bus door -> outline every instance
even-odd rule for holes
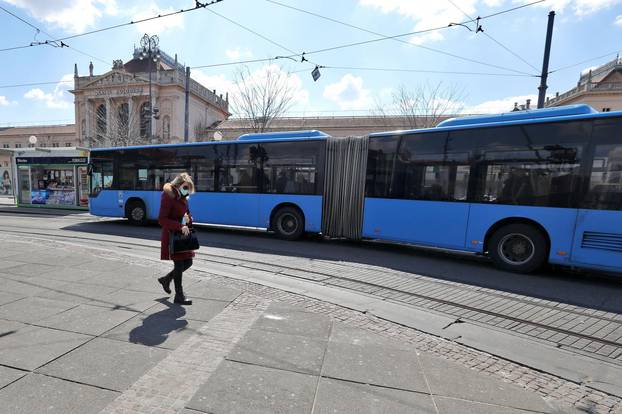
[[[368,237],[401,241],[447,248],[464,248],[470,205],[467,201],[467,194],[470,172],[468,151],[452,151],[453,143],[448,142],[448,133],[417,134],[405,137],[396,155],[397,139],[393,137],[378,139],[370,139],[369,147],[367,189],[364,211],[363,236]]]
[[[616,268],[618,272],[622,270],[622,120],[614,118],[594,120],[592,139],[592,146],[590,159],[592,163],[588,172],[589,178],[582,207],[578,214],[571,258],[573,262],[607,268]]]
[[[389,220],[400,217],[404,220],[386,228],[395,238],[417,243],[440,247],[460,249],[464,247],[466,230],[468,223],[470,205],[467,201],[467,190],[470,170],[470,166],[453,164],[449,162],[435,164],[431,161],[426,165],[413,166],[407,173],[406,184],[403,195],[410,200],[386,200],[387,209],[384,213]]]

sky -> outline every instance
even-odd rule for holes
[[[528,3],[523,0],[223,0],[206,8],[65,40],[71,48],[46,45],[0,51],[0,126],[74,123],[73,97],[71,93],[74,63],[78,65],[79,75],[88,74],[89,61],[93,61],[95,75],[110,71],[114,59],[130,60],[134,47],[145,33],[159,36],[161,49],[192,69],[192,77],[218,93],[236,93],[235,76],[241,70],[247,70],[255,80],[268,71],[280,71],[293,91],[293,103],[287,116],[321,116],[366,115],[377,113],[380,107],[391,110],[393,93],[400,87],[410,90],[440,86],[442,90],[454,92],[450,104],[464,113],[492,113],[510,110],[515,102],[536,101],[548,14],[553,9],[556,13],[551,56],[548,96],[575,87],[581,71],[614,59],[622,47],[622,0],[550,0],[481,20],[483,32],[475,33],[475,24],[447,27],[451,23],[460,23],[478,16],[486,16]],[[147,0],[141,1],[101,0],[0,0],[0,49],[61,38],[194,6],[194,1]],[[300,62],[300,58],[242,64],[236,62],[309,52],[432,28],[442,29],[306,55],[309,62]],[[322,66],[320,78],[315,82],[310,74],[316,64]],[[12,86],[31,83],[47,83],[43,85]],[[28,25],[7,12],[11,12],[32,25]]]

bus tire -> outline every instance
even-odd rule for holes
[[[126,208],[126,216],[129,222],[134,225],[145,225],[147,217],[145,203],[139,200],[132,200],[127,203]]]
[[[274,214],[271,228],[279,238],[286,240],[297,240],[304,234],[304,217],[299,209],[292,207],[282,207]]]
[[[489,249],[489,255],[497,268],[508,271],[518,273],[530,273],[535,271],[542,267],[546,261],[548,254],[548,248],[545,236],[540,230],[529,224],[517,223],[513,223],[502,227],[493,233],[488,243]]]

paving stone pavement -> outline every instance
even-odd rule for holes
[[[171,305],[164,294],[153,288],[156,277],[168,269],[167,264],[100,250],[36,241],[29,243],[0,235],[0,243],[7,246],[0,256],[0,408],[0,413],[185,413],[377,413],[571,413],[575,412],[616,413],[622,406],[619,399],[445,340],[364,314],[301,296],[258,285],[194,271],[188,273],[184,284],[198,306],[184,308]],[[33,266],[34,272],[27,272],[29,258],[45,255],[57,258],[50,267]],[[77,256],[88,259],[65,267],[62,259]]]

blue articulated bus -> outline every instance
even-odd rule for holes
[[[223,225],[270,228],[286,239],[296,239],[305,232],[321,232],[321,220],[325,141],[327,135],[317,131],[264,134],[248,134],[234,141],[94,149],[90,153],[91,179],[90,212],[95,215],[114,217],[126,217],[136,225],[158,218],[161,187],[181,172],[188,172],[193,176],[196,192],[190,199],[190,208],[195,222]]]
[[[499,268],[516,272],[533,272],[545,263],[622,272],[622,112],[598,113],[585,104],[564,107],[450,119],[433,128],[372,134],[366,137],[334,138],[317,131],[244,135],[236,141],[103,149],[91,151],[91,213],[101,216],[126,217],[137,223],[157,217],[160,186],[178,172],[190,171],[199,190],[191,199],[191,209],[198,222],[266,228],[289,240],[308,232],[335,237],[375,239],[488,255]]]

